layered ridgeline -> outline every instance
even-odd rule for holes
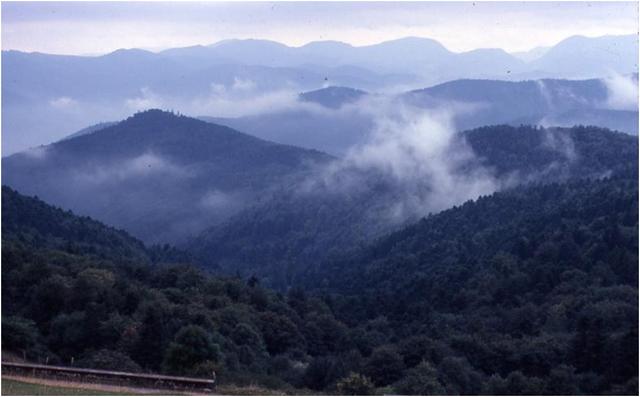
[[[238,272],[247,276],[255,274],[271,285],[283,288],[298,284],[300,275],[310,266],[365,246],[375,238],[431,213],[435,213],[468,200],[521,184],[570,180],[584,178],[599,178],[635,171],[638,159],[637,138],[593,127],[551,128],[492,126],[455,134],[439,153],[430,151],[411,159],[413,152],[401,152],[391,165],[383,163],[378,168],[364,161],[381,160],[377,157],[357,157],[351,161],[336,162],[302,187],[277,194],[270,200],[238,213],[228,220],[207,230],[187,245],[187,249],[207,264],[226,272]],[[389,149],[384,155],[390,157],[396,155]],[[382,145],[364,153],[376,152]],[[386,169],[399,164],[406,167]]]
[[[146,242],[170,242],[183,241],[191,235],[211,226],[264,196],[275,186],[298,179],[316,165],[328,162],[332,158],[321,153],[268,142],[240,133],[229,128],[157,110],[150,110],[135,115],[121,122],[93,132],[3,158],[3,183],[27,194],[36,194],[48,202],[100,220],[108,224],[124,229]]]
[[[453,81],[430,87],[394,95],[385,95],[365,92],[346,87],[330,87],[300,94],[298,104],[261,114],[232,118],[200,117],[201,119],[229,126],[267,140],[321,150],[331,154],[341,156],[366,141],[387,107],[411,106],[420,111],[432,111],[449,112],[455,129],[462,130],[497,124],[506,124],[517,126],[524,124],[551,126],[593,125],[636,135],[638,131],[637,74],[609,79],[571,80],[548,79],[523,81],[476,80],[469,79]]]
[[[3,150],[8,154],[57,140],[98,120],[119,120],[134,111],[151,107],[174,108],[192,116],[232,117],[258,113],[268,113],[275,107],[287,107],[295,100],[295,93],[323,88],[326,84],[351,87],[369,91],[397,91],[398,87],[419,88],[463,78],[511,80],[550,78],[584,79],[637,73],[638,40],[636,35],[595,37],[571,37],[552,47],[529,54],[526,61],[499,49],[481,49],[460,53],[450,51],[435,40],[411,37],[368,46],[355,47],[341,42],[315,42],[297,48],[265,40],[227,40],[215,44],[171,49],[157,53],[138,49],[122,50],[99,56],[72,56],[6,51],[2,52]]]
[[[635,96],[638,74],[606,79],[576,80],[564,80],[548,79],[516,82],[483,80],[458,80],[403,94],[403,98],[416,106],[423,108],[436,108],[448,103],[455,111],[455,122],[458,129],[467,129],[481,126],[501,123],[513,125],[530,124],[561,126],[586,125],[594,125],[637,135],[638,131],[638,104]]]
[[[257,384],[282,390],[301,388],[340,394],[589,394],[638,394],[637,286],[638,196],[637,174],[629,173],[609,178],[524,187],[487,196],[433,216],[389,236],[354,256],[313,268],[303,285],[307,291],[321,289],[323,298],[295,287],[285,297],[260,287],[258,279],[241,280],[210,277],[189,266],[154,266],[120,257],[132,247],[144,255],[142,244],[99,223],[58,210],[6,188],[2,190],[3,213],[10,209],[17,213],[3,229],[2,341],[4,350],[26,355],[29,359],[68,364],[73,356],[78,366],[135,371],[146,370],[205,376],[215,369],[220,383]],[[93,236],[76,245],[89,228]]]
[[[358,89],[340,86],[331,86],[325,88],[300,93],[289,106],[275,108],[271,111],[257,114],[238,117],[215,117],[202,115],[197,118],[205,121],[225,125],[264,139],[305,148],[311,148],[341,157],[351,148],[365,142],[374,126],[373,116],[376,112],[373,105],[367,102],[372,94]]]

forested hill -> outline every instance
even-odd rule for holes
[[[306,285],[299,284],[284,296],[261,287],[259,279],[218,278],[186,265],[151,266],[147,263],[118,259],[123,246],[141,247],[139,243],[110,228],[3,189],[3,204],[16,211],[2,234],[2,345],[5,350],[26,354],[30,360],[69,365],[73,356],[75,366],[207,376],[215,369],[220,383],[257,384],[297,394],[313,391],[342,394],[508,394],[638,394],[638,346],[638,184],[634,171],[604,179],[522,187],[485,197],[441,213],[385,238],[361,254],[313,268]],[[88,236],[74,247],[78,234],[89,231]]]
[[[331,109],[338,109],[346,104],[353,103],[365,96],[370,94],[361,90],[345,87],[331,86],[329,87],[302,93],[298,97],[303,101],[315,103]]]
[[[175,243],[219,222],[253,202],[281,183],[305,174],[316,164],[328,162],[333,158],[320,152],[268,142],[222,126],[158,110],[150,110],[136,114],[121,122],[93,132],[3,158],[3,183],[25,194],[37,195],[49,203],[73,210],[77,214],[90,216],[115,227],[122,228],[147,243]]]
[[[408,186],[396,183],[375,173],[357,176],[361,182],[356,189],[319,189],[307,194],[294,191],[284,192],[263,203],[243,211],[221,224],[208,229],[188,245],[188,249],[207,263],[216,263],[222,270],[233,274],[238,271],[245,275],[257,274],[271,285],[284,288],[295,284],[298,276],[312,263],[319,263],[335,254],[367,245],[372,239],[403,226],[402,222],[391,222],[388,217],[389,209],[412,198],[415,193],[414,185]],[[594,127],[555,128],[491,126],[462,133],[451,147],[458,148],[468,144],[475,154],[474,158],[461,166],[456,175],[466,175],[481,168],[491,174],[499,186],[509,187],[525,183],[563,181],[582,178],[597,178],[622,172],[637,173],[638,151],[638,138]],[[420,212],[414,220],[428,214]]]
[[[423,379],[433,376],[431,385],[407,387],[406,394],[433,392],[452,394],[638,394],[638,177],[618,177],[525,187],[491,195],[435,215],[381,240],[363,253],[345,261],[318,266],[307,276],[308,285],[336,292],[335,314],[349,325],[377,321],[380,328],[411,352],[413,364],[425,360],[440,370],[422,364],[413,370],[416,377]],[[462,382],[452,389],[446,385],[451,379]]]
[[[484,268],[508,274],[535,271],[537,279],[530,280],[534,289],[542,281],[550,291],[562,278],[552,279],[552,274],[559,275],[578,266],[580,272],[589,272],[600,266],[608,267],[608,281],[633,286],[637,284],[637,243],[638,185],[632,172],[600,180],[577,180],[566,183],[538,184],[495,193],[425,218],[419,222],[380,240],[349,261],[330,267],[325,263],[309,280],[310,284],[324,278],[326,285],[343,293],[350,290],[358,294],[365,294],[369,291],[388,291],[397,298],[387,301],[394,304],[405,294],[419,293],[434,305],[457,305],[448,295],[467,294],[469,286],[444,284],[447,276],[460,276],[459,281]],[[525,291],[514,291],[509,297],[514,298]],[[422,284],[426,278],[433,281],[427,286]]]
[[[33,245],[52,250],[60,250],[74,253],[94,255],[113,260],[128,260],[149,263],[150,259],[147,250],[142,242],[130,236],[124,231],[111,228],[89,218],[75,216],[72,212],[53,207],[34,197],[27,197],[6,186],[2,186],[2,234],[3,244],[8,243],[29,246]]]
[[[33,249],[50,251],[90,257],[100,261],[105,260],[148,265],[164,263],[193,263],[194,259],[190,254],[167,244],[146,246],[139,240],[122,230],[105,225],[89,217],[76,215],[71,211],[51,206],[38,198],[25,196],[7,186],[2,185],[2,239],[3,249],[10,245],[26,250]]]
[[[37,199],[29,198],[3,187],[2,280],[2,349],[34,362],[123,371],[138,371],[207,377],[215,370],[221,385],[259,385],[272,389],[274,393],[307,394],[306,388],[336,390],[336,382],[353,371],[360,371],[364,361],[356,346],[352,332],[334,317],[328,304],[319,298],[307,298],[292,294],[286,297],[261,287],[258,280],[214,277],[195,267],[182,264],[152,264],[141,243],[125,234],[96,222],[50,206]],[[374,392],[373,384],[367,380],[364,391]],[[332,368],[330,374],[326,373],[329,364]]]
[[[560,181],[573,178],[596,177],[620,172],[637,171],[638,153],[638,138],[603,128],[591,126],[575,126],[571,128],[546,128],[540,127],[499,125],[482,127],[463,132],[462,136],[481,160],[481,164],[494,170],[497,176],[504,176],[515,173],[520,177],[530,181],[542,177],[547,181]]]

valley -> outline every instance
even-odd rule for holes
[[[275,2],[263,3],[78,2],[74,3],[2,3],[2,130],[1,259],[2,395],[148,394],[309,395],[638,395],[639,134],[637,5],[629,3],[355,2]]]
[[[199,138],[186,157],[197,165],[198,151],[215,136],[215,145],[225,157],[236,144],[257,163],[257,171],[244,167],[248,181],[230,167],[231,184],[256,186],[268,163],[277,171],[288,164],[317,164],[306,175],[286,174],[289,181],[188,243],[174,248],[166,244],[147,245],[121,231],[3,187],[3,341],[36,361],[45,356],[64,365],[73,357],[82,357],[77,365],[107,369],[114,366],[196,376],[214,368],[230,384],[242,385],[257,382],[268,389],[348,392],[350,373],[364,374],[370,380],[352,380],[370,394],[391,387],[403,394],[441,393],[494,394],[624,393],[635,386],[626,380],[633,372],[630,344],[636,339],[632,325],[636,321],[637,271],[637,137],[593,127],[554,128],[494,126],[454,134],[442,149],[446,157],[466,146],[471,154],[442,175],[465,186],[465,175],[495,181],[480,198],[459,199],[421,218],[419,206],[392,222],[388,218],[389,203],[441,197],[433,188],[429,172],[402,178],[381,168],[362,168],[324,154],[260,141],[222,127],[152,109],[108,128],[53,144],[43,159],[14,154],[3,167],[18,179],[20,169],[45,181],[100,159],[114,161],[102,142],[127,135],[115,153],[138,156],[135,143],[152,133],[153,152],[185,168],[175,157],[185,151],[171,145],[176,130]],[[174,167],[145,159],[136,178],[150,188],[148,164],[176,178]],[[593,373],[607,373],[596,386],[587,386]],[[40,197],[56,192],[55,184],[37,192]],[[585,345],[600,356],[581,357]],[[562,388],[548,377],[563,377]],[[279,153],[270,158],[257,154],[271,151]],[[153,195],[161,200],[165,194],[161,189]],[[612,373],[597,365],[606,361]]]

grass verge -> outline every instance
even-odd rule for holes
[[[11,379],[3,378],[2,377],[1,394],[4,395],[11,395],[15,396],[30,395],[43,395],[60,396],[83,395],[94,395],[98,396],[109,395],[129,395],[129,393],[122,393],[91,389],[89,388],[80,388],[56,386],[49,385],[41,383],[33,383]]]

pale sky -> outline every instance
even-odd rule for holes
[[[2,48],[62,54],[100,54],[123,48],[143,48],[153,50],[202,44],[211,44],[224,39],[239,38],[271,39],[294,47],[318,40],[337,40],[360,46],[410,36],[427,37],[437,40],[450,50],[460,52],[480,48],[502,48],[510,52],[523,51],[539,46],[550,46],[572,35],[596,36],[638,33],[638,3],[634,2],[412,2],[408,3],[358,2],[353,3],[333,2],[328,3],[308,2],[287,3],[277,2],[244,3],[146,2],[8,2],[2,1]]]

